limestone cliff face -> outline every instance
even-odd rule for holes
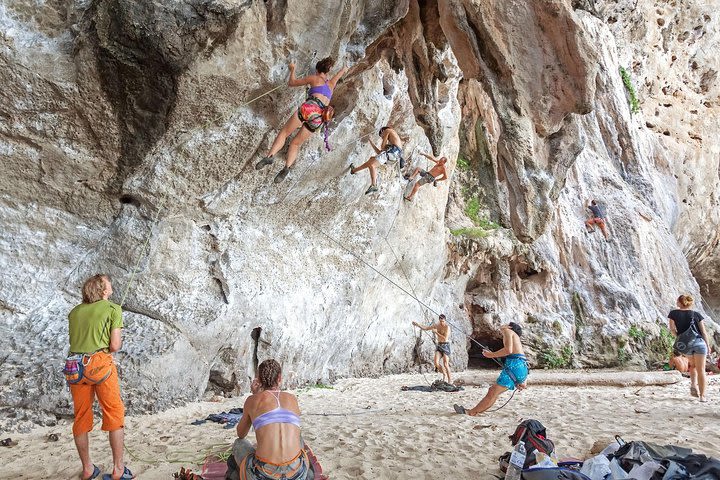
[[[404,288],[483,343],[496,343],[495,327],[508,319],[523,322],[535,363],[594,365],[655,362],[663,355],[661,320],[679,292],[699,293],[697,277],[712,301],[717,260],[717,58],[703,53],[717,41],[717,21],[710,6],[697,2],[687,9],[659,8],[648,2],[575,2],[552,0],[506,4],[466,0],[333,2],[193,0],[149,4],[122,0],[1,2],[0,149],[2,160],[0,316],[5,337],[0,406],[38,407],[47,412],[69,412],[59,369],[67,344],[66,313],[78,301],[82,280],[95,272],[110,272],[126,314],[125,345],[118,357],[130,408],[149,412],[213,391],[232,395],[247,387],[257,362],[271,356],[283,360],[289,384],[406,370],[430,359],[434,346],[410,328],[410,321],[432,317]],[[291,58],[302,74],[329,54],[352,67],[333,95],[337,114],[326,153],[320,133],[304,145],[295,168],[282,185],[271,183],[280,162],[258,173],[252,167],[303,98],[302,90],[283,87]],[[380,193],[367,197],[368,174],[348,176],[348,164],[364,162],[373,152],[365,140],[389,122],[403,135],[411,166],[426,167],[418,152],[448,156],[453,180],[421,189],[414,204],[401,202],[405,183],[396,164],[381,168]],[[584,233],[584,202],[596,197],[607,206],[612,242]],[[618,68],[627,68],[640,100],[640,112],[632,114]],[[455,369],[468,365],[467,342],[458,330],[453,335]]]

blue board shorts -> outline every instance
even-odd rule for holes
[[[504,366],[496,382],[497,384],[510,390],[514,390],[516,388],[516,384],[523,384],[528,377],[529,371],[525,356],[520,354],[511,354],[504,358]],[[512,380],[514,376],[515,381]]]

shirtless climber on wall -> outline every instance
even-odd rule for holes
[[[413,197],[421,186],[432,183],[435,186],[437,186],[437,182],[449,179],[447,173],[445,166],[447,159],[446,157],[441,157],[438,159],[426,154],[420,154],[436,164],[428,171],[418,168],[415,169],[411,175],[404,177],[408,180],[411,181],[420,174],[420,180],[416,182],[409,196],[403,198],[406,200],[412,202]]]

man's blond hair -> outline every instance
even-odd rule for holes
[[[96,274],[85,281],[82,290],[83,303],[93,303],[103,299],[105,288],[104,280],[110,281],[110,277],[105,274]]]

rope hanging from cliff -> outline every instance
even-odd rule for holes
[[[407,295],[415,300],[421,305],[436,315],[439,315],[439,313],[410,292],[351,250],[322,230],[315,225],[307,215],[303,218],[309,226],[326,238],[342,250],[354,257],[363,264],[374,271],[383,278]],[[466,333],[460,328],[446,319],[447,323],[461,333],[468,339],[476,344],[482,349],[489,350],[488,347],[482,344]],[[495,358],[492,358],[498,365],[503,366],[502,362]]]
[[[153,229],[157,227],[160,213],[164,205],[164,197],[162,204],[159,206],[150,228],[151,228],[150,232],[147,236],[146,240],[141,248],[139,257],[131,272],[130,278],[125,288],[119,304],[120,308],[124,305],[127,295],[141,263],[147,255],[146,250],[149,252],[148,246],[153,236]]]

